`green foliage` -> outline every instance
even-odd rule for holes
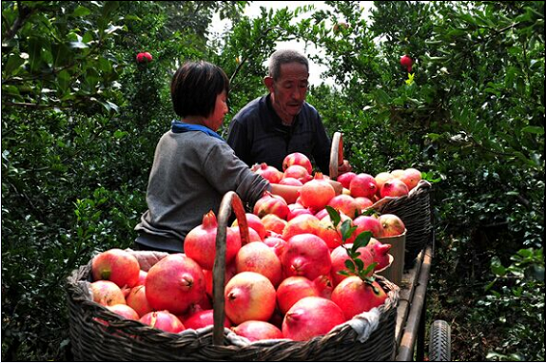
[[[430,291],[431,313],[452,322],[454,357],[458,360],[544,360],[544,261],[542,253],[544,219],[544,2],[375,2],[369,20],[364,17],[359,2],[328,1],[329,9],[317,11],[312,6],[274,11],[264,9],[255,20],[241,14],[249,2],[120,2],[2,1],[2,360],[71,360],[65,296],[62,287],[69,271],[87,262],[93,252],[113,247],[130,247],[135,236],[133,229],[145,208],[146,185],[156,143],[174,118],[168,86],[174,70],[185,60],[206,59],[223,67],[231,78],[230,113],[222,131],[225,137],[230,118],[249,101],[267,92],[261,80],[267,71],[265,63],[279,41],[302,40],[308,46],[323,48],[323,53],[308,52],[311,59],[327,68],[322,77],[333,79],[335,86],[313,86],[307,100],[318,109],[329,132],[342,131],[346,155],[356,171],[370,174],[416,166],[428,180],[435,180],[432,195],[437,245]],[[235,20],[230,31],[220,35],[207,33],[213,14]],[[154,59],[152,63],[136,64],[136,53],[149,51]],[[410,75],[398,61],[405,53],[415,61]],[[340,225],[344,236],[351,232],[348,223]],[[366,245],[366,235],[355,244]]]

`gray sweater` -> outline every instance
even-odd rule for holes
[[[148,209],[142,216],[140,222],[134,229],[149,234],[168,238],[171,245],[176,240],[179,246],[156,246],[170,250],[174,249],[182,251],[182,242],[189,231],[202,223],[203,215],[212,210],[217,214],[222,199],[226,192],[235,191],[244,202],[253,205],[269,187],[268,181],[250,170],[247,164],[236,157],[234,152],[227,143],[199,131],[176,133],[169,131],[162,136],[156,148],[153,165],[150,173],[146,198]]]

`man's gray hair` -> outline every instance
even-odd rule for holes
[[[287,50],[278,50],[273,53],[270,58],[269,65],[269,75],[275,80],[279,79],[280,75],[280,69],[282,64],[293,63],[295,62],[304,65],[309,72],[309,64],[307,59],[304,55],[294,50],[285,49]]]

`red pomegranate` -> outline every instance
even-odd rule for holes
[[[320,223],[319,219],[312,215],[307,214],[303,214],[295,217],[288,222],[282,232],[282,238],[287,241],[292,237],[299,234],[308,233],[317,235]]]
[[[254,229],[252,230],[256,231],[260,238],[260,241],[264,239],[266,235],[266,230],[261,219],[257,216],[254,214],[250,213],[246,213],[246,218],[248,225],[248,227]],[[232,223],[232,227],[238,226],[238,222],[237,219]]]
[[[191,304],[198,303],[202,300],[205,293],[205,283],[202,269],[195,261],[184,254],[178,253],[166,256],[149,269],[145,285],[146,298],[154,310],[167,310],[174,314],[179,314],[184,313]]]
[[[337,181],[342,184],[343,188],[348,189],[349,189],[350,183],[351,181],[357,174],[353,172],[347,172],[338,176]]]
[[[350,190],[351,196],[356,197],[363,197],[371,199],[377,191],[377,185],[375,179],[371,175],[364,173],[360,173],[351,180],[350,186]]]
[[[274,195],[268,192],[265,192],[263,197],[260,198],[255,204],[252,212],[260,218],[262,218],[268,214],[273,214],[277,215],[280,219],[286,219],[289,210],[286,201],[280,196]]]
[[[357,227],[353,235],[356,237],[361,233],[365,231],[368,231],[372,233],[372,237],[378,237],[382,236],[382,226],[380,221],[377,217],[373,216],[369,216],[361,215],[353,220],[353,225]]]
[[[298,180],[304,184],[309,181],[309,180],[313,178],[311,177],[311,173],[308,172],[306,168],[300,165],[291,165],[285,170],[284,171],[284,178],[294,178]]]
[[[378,222],[379,222],[381,226],[381,230],[380,237],[387,237],[398,236],[403,234],[405,230],[405,226],[403,222],[399,217],[394,214],[388,214],[390,213],[379,216]]]
[[[126,319],[133,320],[139,320],[139,316],[136,311],[129,306],[124,304],[117,304],[110,306],[106,306],[106,308],[115,313]]]
[[[274,252],[280,260],[280,258],[286,249],[288,245],[288,243],[283,239],[279,236],[268,236],[264,241],[265,244],[274,251]]]
[[[277,289],[277,301],[280,311],[284,314],[298,301],[305,297],[312,296],[320,296],[314,282],[302,276],[290,276],[281,282]]]
[[[349,273],[345,264],[345,261],[350,260],[350,258],[347,252],[343,246],[339,246],[331,252],[332,268],[332,275],[335,287],[343,280],[348,276],[338,273],[341,271],[345,271]],[[357,257],[364,263],[365,268],[372,264],[374,262],[372,252],[371,254],[370,250],[364,247],[360,247],[357,251],[361,254]],[[344,247],[351,248],[352,244],[348,244]],[[373,269],[369,272],[369,276],[373,275]]]
[[[268,214],[264,216],[261,218],[263,224],[266,231],[270,231],[281,235],[287,223],[286,220],[282,219],[276,215],[274,214]]]
[[[209,326],[214,325],[214,320],[213,315],[214,311],[211,309],[207,309],[209,310],[204,310],[198,311],[192,314],[187,318],[183,322],[183,326],[184,325],[186,329],[194,329],[194,330],[202,328]],[[231,323],[226,316],[224,322],[224,327],[229,328],[231,327]]]
[[[408,187],[404,182],[397,178],[392,179],[385,182],[380,190],[379,194],[381,198],[388,197],[399,197],[403,196],[408,195],[409,191]]]
[[[268,322],[262,321],[250,320],[242,323],[235,327],[230,328],[237,335],[245,337],[251,341],[255,341],[267,339],[280,339],[284,338],[281,330],[272,324]]]
[[[406,68],[408,73],[411,73],[412,69],[412,65],[413,61],[412,60],[408,55],[405,55],[400,58],[400,63],[402,67]]]
[[[283,173],[281,172],[276,168],[272,166],[270,166],[265,163],[261,163],[256,167],[251,168],[254,172],[260,175],[271,183],[279,183],[283,176]]]
[[[304,184],[299,180],[295,178],[291,177],[283,177],[279,182],[278,184],[284,185],[301,186]]]
[[[285,338],[300,341],[306,341],[316,336],[326,334],[334,327],[345,322],[345,316],[341,308],[332,301],[321,297],[305,297],[293,305],[286,314],[282,326],[282,332]]]
[[[285,276],[304,276],[311,280],[313,280],[321,275],[326,275],[330,272],[331,264],[329,249],[325,242],[318,236],[307,233],[292,236],[288,241],[288,245],[285,252],[281,257],[281,262]]]
[[[187,235],[184,242],[184,248],[185,254],[196,262],[204,269],[212,270],[216,252],[216,237],[218,224],[217,219],[213,211],[211,210],[203,216],[203,220],[202,224],[192,229]],[[226,263],[230,263],[235,257],[241,246],[241,240],[231,228],[228,227],[226,237]]]
[[[146,297],[145,286],[139,285],[131,289],[126,299],[126,304],[132,308],[138,315],[140,317],[152,311],[153,310],[148,301]]]
[[[382,305],[388,296],[376,281],[364,281],[357,276],[349,276],[339,283],[334,290],[330,299],[339,306],[345,315],[345,319],[350,320],[356,315],[369,311],[373,308]]]
[[[394,176],[389,172],[381,172],[377,174],[374,179],[375,179],[378,189],[379,190],[380,190],[385,182],[394,178]]]
[[[421,172],[418,170],[414,168],[409,168],[405,169],[402,175],[398,177],[398,178],[404,182],[410,191],[417,186],[417,185],[422,178],[421,176]]]
[[[276,294],[275,289],[267,277],[254,272],[241,272],[233,277],[228,283],[225,288],[225,311],[228,318],[236,325],[248,320],[253,320],[268,321],[271,317],[275,309],[276,299]]]
[[[205,280],[205,289],[208,296],[212,297],[213,295],[213,272],[210,270],[205,270],[204,268],[203,272]],[[233,276],[235,276],[236,272],[235,262],[232,263],[226,266],[224,281],[224,286],[226,285]]]
[[[101,253],[93,258],[91,270],[94,281],[101,280],[108,280],[114,282],[121,288],[126,286],[131,287],[135,286],[139,280],[140,267],[139,263],[135,256],[126,251],[120,249],[114,248]]]
[[[373,261],[377,263],[375,270],[380,270],[388,266],[390,261],[389,260],[389,252],[392,246],[389,244],[384,244],[380,242],[375,238],[371,238],[366,248],[370,251],[373,257]]]
[[[142,52],[137,54],[136,59],[137,63],[148,63],[152,61],[153,59],[152,55],[148,52]]]
[[[297,152],[287,155],[284,159],[282,165],[283,171],[286,171],[288,167],[292,166],[293,165],[299,165],[304,167],[309,175],[313,174],[312,173],[312,166],[311,162],[308,157],[304,154]]]
[[[303,185],[300,190],[300,196],[301,202],[304,207],[310,208],[316,211],[323,209],[336,194],[334,189],[330,183],[324,178],[322,173],[316,172],[313,180],[311,180]]]
[[[350,218],[354,218],[360,210],[355,198],[345,194],[341,194],[332,198],[327,204],[339,212],[343,213]]]
[[[269,247],[263,242],[251,242],[240,249],[235,259],[235,262],[237,273],[246,271],[255,272],[267,277],[274,286],[276,286],[281,282],[282,276],[282,270],[280,261],[274,250]]]
[[[167,311],[155,311],[147,314],[140,318],[140,322],[141,322],[154,328],[168,332],[174,333],[178,333],[186,329],[185,328],[181,321],[174,315]]]

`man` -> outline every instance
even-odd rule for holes
[[[231,122],[227,142],[234,150],[237,156],[250,166],[256,163],[264,162],[282,171],[282,162],[287,155],[296,152],[304,153],[325,174],[329,174],[330,148],[331,144],[320,117],[316,109],[305,101],[308,88],[309,67],[307,58],[296,51],[290,50],[279,50],[271,55],[269,66],[269,75],[264,78],[264,83],[269,91],[268,95],[253,100],[235,115]],[[339,173],[350,171],[351,167],[345,159],[343,164],[339,166]]]

